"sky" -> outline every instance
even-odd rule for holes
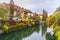
[[[45,9],[48,13],[48,15],[54,14],[53,13],[56,9],[57,8],[60,6],[60,0],[13,0],[16,5],[23,7],[32,11],[32,12],[36,12],[40,14],[42,14],[43,9]],[[4,3],[2,2],[8,3],[11,1],[9,0],[0,0],[0,3]]]

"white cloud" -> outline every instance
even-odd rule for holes
[[[14,0],[15,4],[20,6],[31,10],[35,12],[35,11],[39,13],[41,13],[43,8],[49,12],[49,15],[52,13],[56,10],[56,8],[60,6],[60,0]],[[9,3],[10,0],[3,0],[5,1],[1,0],[0,1],[0,3],[4,2]]]

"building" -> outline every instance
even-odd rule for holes
[[[18,6],[14,4],[13,0],[11,0],[10,3],[10,4],[5,3],[1,4],[8,9],[9,9],[9,14],[10,16],[8,17],[15,18],[23,18],[24,12],[28,13],[27,14],[27,15],[31,15],[32,13],[30,10],[26,9],[25,9],[22,7]]]

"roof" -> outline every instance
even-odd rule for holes
[[[15,5],[14,4],[14,9],[19,10],[17,11],[23,12],[32,13],[30,10],[26,9],[25,9],[22,7]],[[9,9],[10,8],[10,4],[4,3],[3,2],[3,6],[4,6]]]

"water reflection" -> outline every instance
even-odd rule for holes
[[[51,33],[46,33],[46,40],[56,40],[54,36],[54,35],[49,34]]]
[[[54,36],[53,36],[46,32],[47,30],[46,22],[43,26],[37,25],[36,25],[32,27],[24,28],[17,31],[13,32],[0,36],[0,40],[55,40]],[[48,34],[45,34],[46,33]]]
[[[31,35],[35,32],[38,34],[40,30],[40,28],[38,24],[37,26],[26,28],[24,28],[20,30],[10,33],[6,34],[2,36],[0,36],[0,39],[2,40],[23,40],[23,38],[29,37]],[[38,36],[40,36],[39,34]],[[40,38],[39,37],[39,39],[40,39]]]
[[[45,21],[44,24],[42,27],[42,36],[46,33],[47,29],[47,26]]]

